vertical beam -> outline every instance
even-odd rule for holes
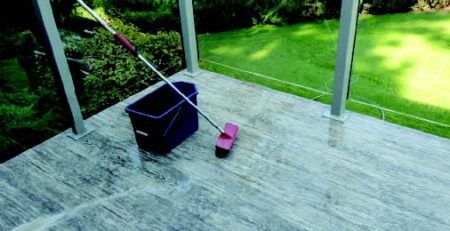
[[[197,38],[195,28],[195,24],[193,10],[193,5],[192,0],[179,0],[179,7],[181,23],[184,49],[188,75],[193,76],[198,75],[200,72],[198,61]]]
[[[68,113],[71,117],[73,124],[73,132],[78,135],[82,134],[86,132],[79,104],[75,92],[75,90],[72,78],[63,48],[62,42],[55,22],[51,6],[49,0],[33,0],[33,3],[36,15],[41,25],[47,50],[49,51],[52,69],[54,74],[55,81],[58,85],[58,89],[64,101],[65,106],[69,109],[70,113]]]
[[[331,110],[331,117],[339,120],[343,120],[348,93],[349,89],[349,85],[352,68],[354,50],[358,16],[359,0],[343,0],[341,10],[340,27],[338,48],[335,72],[335,81],[333,93],[333,98]]]

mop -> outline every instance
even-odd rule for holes
[[[238,136],[239,131],[239,127],[235,124],[231,123],[226,123],[223,128],[218,125],[205,113],[176,87],[144,57],[140,53],[127,39],[120,34],[115,31],[102,19],[88,6],[81,0],[76,1],[91,15],[107,30],[112,34],[117,41],[134,55],[142,61],[176,92],[193,107],[214,127],[221,133],[217,140],[216,145],[216,156],[220,158],[227,156],[231,150]]]

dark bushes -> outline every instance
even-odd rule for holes
[[[38,143],[68,127],[70,122],[66,115],[67,110],[63,109],[51,71],[47,55],[41,52],[45,51],[33,32],[28,30],[23,32],[16,32],[0,37],[1,41],[8,46],[6,50],[0,50],[0,54],[10,59],[0,62],[3,69],[0,75],[0,152],[4,155],[0,157],[0,163],[18,153]],[[104,29],[97,29],[94,34],[82,39],[78,34],[60,28],[60,34],[65,45],[66,54],[68,58],[76,90],[83,112],[83,116],[87,117],[135,93],[152,84],[156,79],[154,74],[141,64],[136,63],[137,59],[120,46]],[[135,27],[114,19],[113,27],[129,38],[141,51],[146,56],[168,75],[178,71],[182,68],[182,49],[180,35],[176,32],[159,32],[155,34],[143,34]],[[2,73],[7,69],[20,69],[21,82],[17,73]],[[84,65],[79,65],[80,59]],[[19,83],[24,86],[17,86]]]
[[[246,27],[258,24],[275,24],[277,25],[305,20],[312,20],[326,18],[335,18],[339,16],[342,0],[194,0],[194,7],[197,29],[201,33],[219,31],[235,28]],[[179,30],[178,5],[178,0],[162,0],[158,1],[150,0],[103,0],[102,4],[108,6],[108,12],[115,14],[147,31],[164,30]],[[424,2],[434,8],[441,8],[449,4],[449,0],[363,0],[362,3],[364,11],[371,14],[384,14],[410,11],[418,2]]]
[[[123,19],[128,22],[138,25],[142,30],[149,32],[156,32],[162,30],[168,31],[172,30],[179,31],[178,0],[125,0],[98,0],[93,2],[98,6],[104,7],[107,13]]]
[[[66,46],[66,55],[73,60],[82,60],[86,65],[80,65],[69,61],[76,89],[84,115],[89,116],[139,91],[155,81],[155,75],[117,43],[105,29],[97,29],[92,37],[82,39],[75,34],[63,30],[61,34]],[[160,32],[156,34],[143,34],[135,27],[114,19],[113,24],[114,28],[132,41],[144,55],[154,62],[159,68],[169,74],[179,71],[182,67],[182,49],[180,35],[176,32]],[[39,111],[54,110],[59,101],[56,89],[46,55],[35,55],[34,50],[43,51],[43,47],[39,45],[33,35],[28,32],[23,34],[24,41],[18,44],[19,56],[19,62],[26,72],[30,83],[30,91],[39,98],[34,106]],[[89,74],[83,74],[82,71]]]
[[[196,21],[197,25],[197,29],[199,32],[214,31],[219,31],[234,28],[242,27],[246,27],[252,25],[252,19],[255,13],[255,6],[254,1],[242,0],[198,0],[194,2],[194,8]]]
[[[91,114],[99,111],[141,90],[156,80],[154,73],[141,63],[133,56],[116,42],[106,30],[99,28],[91,38],[87,38],[66,48],[68,55],[77,58],[83,59],[87,65],[89,74],[82,79],[81,102],[84,114]],[[169,74],[180,70],[182,66],[182,48],[180,35],[176,32],[159,32],[155,34],[146,34],[142,33],[134,26],[122,23],[119,19],[112,22],[114,28],[130,40],[147,57],[162,70]]]
[[[450,0],[423,0],[418,2],[420,3],[420,4],[432,9],[440,9],[444,8],[448,6],[450,6]]]
[[[198,32],[219,31],[234,28],[250,26],[257,24],[281,24],[298,21],[304,19],[312,20],[318,17],[335,17],[338,15],[341,0],[306,0],[302,1],[296,0],[194,0],[194,9]],[[163,0],[159,1],[147,0],[104,0],[96,3],[104,5],[107,12],[137,25],[146,31],[169,30],[179,30],[178,4],[178,0]]]
[[[363,3],[364,4],[367,11],[372,14],[384,14],[401,12],[405,12],[410,11],[413,6],[419,1],[415,0],[364,0]]]

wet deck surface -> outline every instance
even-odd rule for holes
[[[322,104],[207,72],[193,79],[179,75],[173,79],[187,79],[196,83],[199,89],[199,104],[222,124],[231,121],[238,123],[242,130],[233,152],[227,159],[217,159],[214,154],[214,144],[218,133],[201,118],[199,131],[165,157],[141,152],[137,149],[128,116],[124,112],[124,107],[149,89],[88,119],[87,124],[96,131],[76,142],[63,133],[5,163],[0,165],[0,230],[239,230],[450,230],[450,140],[391,124],[355,113],[350,113],[350,119],[344,124],[333,122],[321,116],[330,108]]]

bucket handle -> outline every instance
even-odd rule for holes
[[[166,136],[169,131],[173,126],[173,125],[179,114],[183,106],[183,104],[181,104],[177,112],[169,124],[164,133],[163,136]]]

